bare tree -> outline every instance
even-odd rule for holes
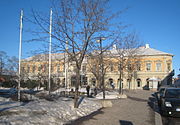
[[[108,40],[114,40],[116,33],[111,30],[114,25],[111,24],[112,19],[114,19],[118,13],[114,14],[108,12],[107,6],[108,1],[106,0],[63,0],[57,1],[59,0],[54,0],[53,3],[53,17],[52,38],[54,39],[53,44],[53,48],[55,51],[53,52],[64,52],[68,55],[69,61],[73,61],[75,63],[76,67],[76,77],[75,92],[74,107],[77,108],[78,106],[78,90],[80,83],[80,72],[82,63],[84,59],[85,55],[92,51],[92,48],[97,44],[96,42],[97,38],[101,37],[102,36],[106,38],[108,42]],[[49,19],[45,17],[34,11],[33,12],[34,21],[31,21],[39,26],[40,26],[41,32],[32,32],[40,37],[38,39],[34,39],[31,41],[35,41],[39,40],[43,41],[47,41],[47,36],[44,34],[49,34]]]
[[[131,85],[130,84],[132,80],[132,77],[137,76],[134,74],[137,74],[137,62],[139,62],[139,58],[136,56],[138,49],[141,44],[138,39],[136,34],[135,33],[132,33],[128,34],[123,37],[119,37],[119,40],[116,41],[116,49],[115,53],[117,58],[119,62],[118,71],[119,69],[119,94],[122,94],[122,85],[123,77],[125,77],[125,71],[127,71],[127,77],[129,86],[129,90]]]
[[[0,52],[0,74],[1,76],[4,72],[5,74],[6,69],[6,65],[7,63],[8,57],[6,53],[7,52],[1,51]]]
[[[14,56],[8,58],[7,67],[8,67],[7,70],[9,75],[16,75],[18,70],[18,58]]]
[[[102,37],[99,37],[99,40],[96,41],[100,44],[95,45],[97,46],[95,48],[94,46],[94,51],[91,51],[93,52],[89,54],[88,64],[90,71],[95,77],[97,81],[97,85],[102,89],[103,93],[103,99],[105,99],[105,77],[107,70],[109,67],[109,66],[108,62],[110,61],[110,57],[109,54],[110,54],[109,50],[112,46],[114,44],[114,40],[107,42],[109,43],[103,46],[103,41],[101,41],[106,39]]]

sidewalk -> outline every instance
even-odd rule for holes
[[[105,108],[98,112],[96,115],[84,118],[85,119],[78,120],[74,123],[72,124],[79,125],[153,125],[157,124],[155,123],[156,117],[155,119],[156,114],[153,110],[153,105],[151,101],[151,103],[149,102],[153,99],[151,94],[153,93],[152,91],[140,90],[134,90],[130,91],[126,91],[124,92],[128,97],[129,98],[125,99],[112,100],[113,106],[112,108]]]

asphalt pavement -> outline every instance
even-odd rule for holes
[[[128,90],[123,92],[129,97],[126,99],[111,100],[113,104],[112,107],[106,108],[104,108],[88,116],[75,121],[75,122],[71,123],[74,125],[161,125],[162,123],[161,117],[159,113],[156,110],[154,105],[156,101],[155,97],[154,97],[151,95],[155,92],[151,91],[145,90],[132,90],[130,91]]]

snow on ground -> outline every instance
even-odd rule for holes
[[[117,91],[105,91],[105,99],[116,99],[123,98],[127,98],[127,96],[123,94],[124,95],[120,95]],[[98,99],[103,99],[103,92],[102,92],[98,94],[97,94],[95,98]]]
[[[98,100],[103,98],[103,93],[101,92],[97,94],[95,98],[80,97],[80,99],[78,99],[82,102],[80,103],[79,108],[74,108],[73,98],[60,97],[57,99],[53,101],[48,101],[44,99],[42,99],[34,98],[34,101],[31,101],[27,103],[11,101],[10,99],[6,98],[0,97],[0,124],[2,125],[6,125],[10,124],[15,125],[31,125],[35,124],[42,125],[61,125],[69,122],[84,116],[86,116],[96,111],[102,107],[101,101]],[[106,99],[119,99],[118,92],[111,90],[113,91],[105,91],[106,97]],[[54,92],[51,93],[53,94],[57,94],[61,92],[62,91],[69,91],[72,89],[68,89],[60,88],[60,89]],[[81,88],[80,91],[82,92],[86,92],[86,88]],[[43,91],[45,95],[46,94],[48,93],[47,91]]]
[[[65,124],[65,123],[87,115],[103,107],[97,99],[89,98],[84,98],[79,106],[79,108],[73,108],[73,99],[69,98],[61,97],[60,98],[54,101],[48,101],[43,99],[39,100],[32,101],[28,103],[22,103],[10,101],[2,102],[0,102],[0,124],[5,125],[9,124],[16,125],[30,125],[34,124],[47,125],[56,125],[56,124],[60,125]]]

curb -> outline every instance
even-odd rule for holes
[[[157,105],[156,106],[156,102],[154,102],[154,106],[153,106],[155,114],[155,125],[164,125],[162,123],[162,119],[160,114],[158,113],[159,111],[159,109]]]
[[[155,112],[155,125],[164,125],[162,123],[162,119],[159,113]]]

